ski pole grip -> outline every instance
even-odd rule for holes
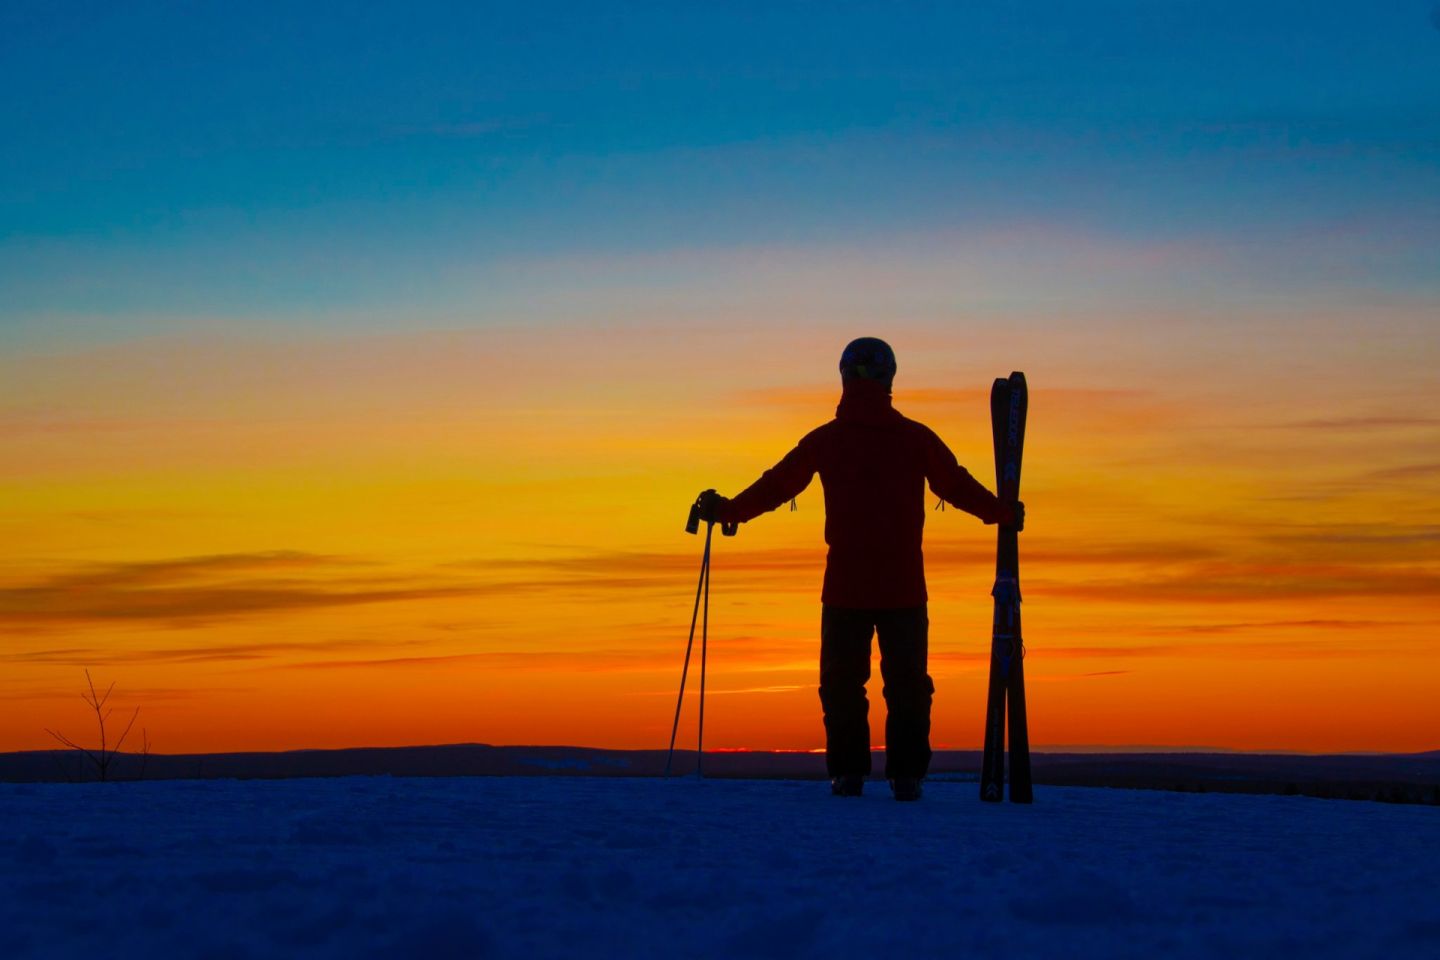
[[[692,534],[698,533],[698,527],[702,517],[701,503],[706,500],[707,495],[711,495],[711,502],[719,498],[715,494],[715,490],[711,489],[703,492],[691,506],[686,526],[686,532]],[[714,518],[713,513],[710,517],[704,518],[710,526],[720,522],[723,536],[734,536],[738,528],[738,523],[732,522],[728,523],[718,521]]]

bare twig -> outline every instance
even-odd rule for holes
[[[46,727],[46,732],[56,740],[66,747],[76,750],[88,757],[98,770],[101,765],[101,761],[88,749],[76,744],[67,737]]]
[[[103,782],[108,780],[111,765],[129,734],[141,708],[136,707],[115,745],[111,747],[108,741],[107,722],[113,714],[113,708],[106,709],[106,705],[112,694],[115,686],[113,681],[100,696],[87,667],[85,674],[89,693],[82,693],[81,697],[96,715],[100,743],[98,754],[79,745],[61,733],[46,728],[46,732],[60,743],[85,755],[94,766],[99,780]],[[148,762],[148,734],[146,738],[145,757]]]
[[[112,756],[119,752],[129,734],[141,708],[136,707],[126,727],[112,750]]]

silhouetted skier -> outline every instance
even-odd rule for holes
[[[891,404],[891,388],[897,365],[892,349],[882,340],[866,337],[848,343],[841,358],[842,396],[833,420],[806,435],[788,455],[732,500],[708,491],[699,498],[702,519],[723,523],[746,522],[793,499],[820,473],[826,508],[825,539],[829,547],[822,597],[820,693],[827,739],[827,768],[835,795],[860,796],[871,765],[867,694],[872,636],[878,634],[886,706],[886,776],[897,799],[918,800],[931,757],[929,734],[933,683],[927,672],[928,616],[922,549],[926,481],[937,496],[988,523],[1023,524],[1024,506],[1002,503],[961,466],[933,430],[900,414]]]

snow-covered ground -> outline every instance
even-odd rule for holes
[[[1297,957],[1440,956],[1440,812],[1434,808],[1298,798],[1039,787],[1034,807],[980,804],[970,783],[931,783],[921,804],[897,804],[878,783],[859,801],[834,798],[817,782],[571,778],[378,779],[282,780],[0,785],[0,957],[415,957],[550,956],[903,957]]]

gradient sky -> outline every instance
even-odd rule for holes
[[[937,429],[978,477],[993,483],[987,416],[990,379],[1022,368],[1032,388],[1023,549],[1033,741],[1039,746],[1143,744],[1308,750],[1415,750],[1440,748],[1440,380],[1440,13],[1428,2],[1136,2],[626,5],[56,3],[0,6],[0,750],[48,747],[45,726],[85,732],[82,667],[116,688],[160,752],[470,741],[662,747],[668,734],[700,549],[680,528],[698,488],[736,492],[834,411],[838,351],[854,335],[883,335],[899,353],[896,406]],[[816,694],[822,511],[818,481],[790,511],[765,516],[717,545],[707,745],[811,750],[822,743]],[[976,748],[980,737],[994,532],[955,511],[931,515],[927,538],[937,747]]]

